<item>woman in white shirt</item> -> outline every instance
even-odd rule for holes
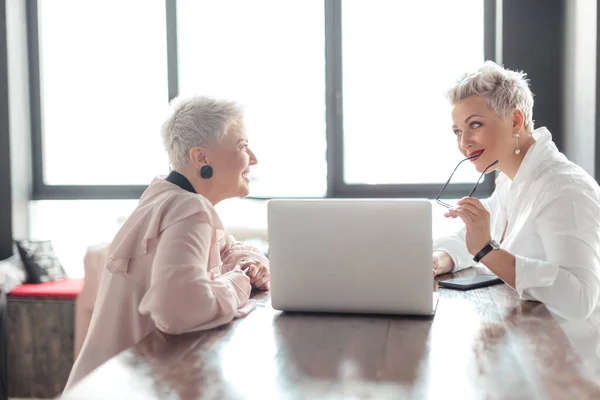
[[[473,197],[465,197],[453,205],[447,205],[446,218],[460,218],[465,225],[458,233],[434,241],[434,273],[439,274],[460,270],[481,263],[517,291],[522,299],[540,301],[554,314],[568,320],[584,320],[595,309],[600,291],[600,188],[593,178],[559,152],[552,140],[550,132],[544,127],[533,130],[533,98],[525,74],[504,69],[492,62],[486,62],[478,71],[463,75],[447,95],[452,105],[453,128],[459,150],[482,173],[497,170],[496,189],[490,198],[481,201]]]

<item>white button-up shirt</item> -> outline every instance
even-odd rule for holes
[[[491,197],[482,202],[490,214],[491,237],[500,242],[506,225],[506,234],[499,246],[515,256],[516,290],[522,299],[541,301],[554,314],[568,320],[582,320],[589,316],[596,307],[600,291],[600,188],[594,179],[581,168],[568,160],[555,146],[547,129],[542,127],[532,132],[536,141],[527,152],[513,181],[501,172],[496,181],[496,189]],[[453,235],[435,240],[432,248],[448,253],[454,261],[455,271],[475,265],[472,255],[467,251],[465,241],[465,227]]]

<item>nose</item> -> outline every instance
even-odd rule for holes
[[[249,155],[250,161],[249,159],[249,164],[252,165],[256,165],[258,162],[256,155],[253,152],[253,151],[248,148],[247,151]]]
[[[467,151],[472,147],[473,143],[472,137],[468,132],[463,132],[460,136],[460,147],[465,151]]]

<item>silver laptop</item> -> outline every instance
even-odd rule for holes
[[[414,199],[319,199],[315,200],[271,200],[268,204],[268,220],[269,254],[271,269],[271,298],[273,308],[286,311],[360,313],[417,315],[432,315],[437,304],[433,294],[432,249],[432,213],[431,204],[428,200]]]

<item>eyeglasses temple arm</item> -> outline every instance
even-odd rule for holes
[[[498,162],[498,160],[495,161],[486,167],[480,176],[476,184],[471,191],[468,196],[468,197],[472,197],[482,178],[486,173],[488,169],[497,164]]]
[[[463,162],[471,159],[473,157],[469,157],[460,161],[456,166],[447,181],[442,188],[436,198],[436,202],[446,207],[451,208],[451,206],[446,203],[440,201],[441,196],[443,192],[446,188],[450,182],[454,174],[458,168]]]

